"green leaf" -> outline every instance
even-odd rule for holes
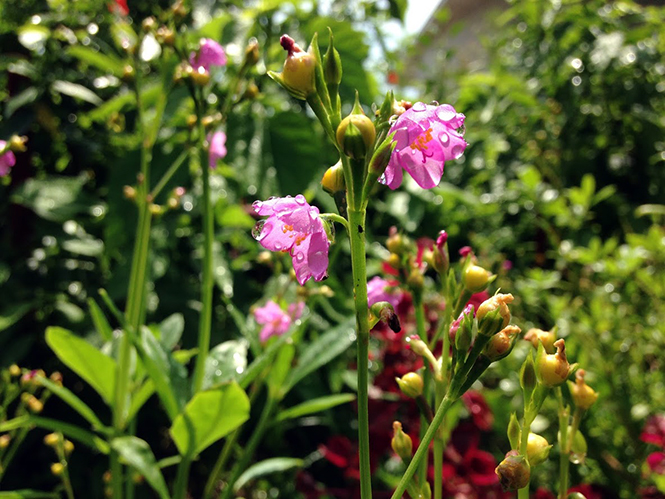
[[[103,241],[92,237],[91,235],[83,238],[66,240],[61,243],[63,249],[74,254],[92,257],[97,257],[103,254],[104,249],[104,245]]]
[[[131,421],[145,403],[152,395],[155,391],[155,387],[154,383],[151,379],[147,379],[141,386],[135,394],[133,394],[129,409],[128,411],[127,420]]]
[[[160,323],[158,328],[160,333],[160,341],[166,350],[170,351],[176,346],[182,335],[184,330],[185,324],[183,315],[179,313],[174,313],[165,319]]]
[[[68,48],[67,53],[83,62],[95,67],[105,72],[120,76],[122,75],[124,66],[122,60],[114,56],[104,54],[91,48],[80,45],[76,45]]]
[[[203,385],[204,390],[216,385],[227,382],[237,380],[238,376],[245,371],[247,364],[247,358],[248,342],[243,339],[239,340],[233,340],[224,342],[218,345],[211,350],[205,362]]]
[[[41,376],[38,379],[40,384],[62,400],[89,422],[95,430],[100,430],[107,429],[96,415],[93,410],[72,392],[68,389],[55,383],[49,379]]]
[[[267,384],[272,397],[280,399],[286,394],[288,390],[283,388],[284,382],[292,366],[292,362],[295,354],[295,346],[291,343],[286,343],[279,350],[270,370],[270,374],[267,378]]]
[[[20,489],[22,490],[8,491],[4,491],[0,492],[0,499],[57,499],[61,496],[56,493],[45,492],[28,489]]]
[[[234,485],[234,490],[237,491],[250,481],[262,476],[274,473],[281,472],[294,468],[299,468],[303,466],[304,462],[302,459],[281,457],[272,458],[256,463],[243,472]]]
[[[51,90],[96,105],[100,105],[104,101],[91,90],[82,85],[71,82],[60,80],[55,80],[51,86]]]
[[[256,223],[255,219],[250,216],[245,210],[244,208],[238,205],[224,205],[222,198],[215,210],[217,222],[219,225],[225,228],[232,228],[249,229],[253,228]]]
[[[233,383],[210,390],[197,393],[189,402],[182,413],[175,418],[170,430],[171,435],[180,453],[184,456],[194,457],[214,442],[223,437],[244,423],[249,417],[249,400],[247,396],[237,383]]]
[[[129,24],[126,21],[117,19],[111,26],[111,35],[118,48],[124,51],[133,52],[138,42],[138,38],[137,35]]]
[[[44,46],[51,33],[49,29],[44,26],[33,24],[28,24],[17,29],[17,32],[19,43],[29,50],[34,51],[40,51],[44,49]]]
[[[312,414],[326,410],[351,401],[357,397],[353,394],[335,394],[333,395],[325,396],[310,400],[307,401],[281,412],[276,418],[276,422],[298,418],[305,415]]]
[[[36,214],[45,219],[57,222],[64,222],[78,214],[89,209],[89,204],[81,203],[80,192],[86,177],[67,177],[51,176],[43,179],[29,179],[19,187],[11,197],[12,202],[25,206],[33,210]]]
[[[19,305],[10,305],[8,310],[5,309],[0,316],[0,331],[4,330],[11,326],[23,317],[31,308],[34,305],[30,303],[23,303]]]
[[[110,406],[113,399],[117,367],[115,361],[101,352],[84,340],[76,336],[69,331],[59,327],[48,327],[46,333],[46,342],[62,362],[75,372],[95,389]]]
[[[166,351],[148,328],[143,328],[140,343],[137,348],[146,369],[153,383],[163,405],[171,421],[177,416],[187,399],[186,372],[185,368],[173,359],[172,355]]]
[[[31,104],[39,97],[40,91],[35,87],[29,87],[7,100],[6,100],[4,116],[8,118],[12,116],[16,110],[26,105]]]
[[[110,449],[107,442],[94,434],[77,426],[60,421],[31,415],[25,415],[0,423],[0,432],[10,431],[19,428],[27,428],[35,426],[48,430],[62,433],[66,436],[104,454],[108,454]]]
[[[137,437],[131,436],[126,436],[113,439],[110,446],[119,453],[124,459],[131,466],[144,476],[149,485],[155,490],[161,499],[166,499],[170,498],[165,481],[151,449],[147,442]]]
[[[91,317],[96,330],[105,341],[112,341],[113,337],[112,329],[107,320],[103,312],[93,298],[89,298],[87,300]]]
[[[355,340],[355,333],[352,327],[353,321],[349,320],[341,324],[325,333],[307,347],[299,358],[298,365],[292,370],[287,379],[284,388],[284,393],[288,392],[292,387],[309,374],[323,366],[348,349]]]

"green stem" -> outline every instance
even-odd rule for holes
[[[201,390],[203,382],[205,363],[209,351],[210,343],[212,316],[213,280],[212,257],[214,233],[213,208],[210,193],[210,172],[206,159],[206,151],[202,144],[205,137],[205,132],[202,122],[203,114],[199,105],[198,121],[199,131],[199,139],[201,147],[201,153],[199,162],[202,173],[203,191],[203,219],[204,241],[203,274],[201,294],[202,298],[202,308],[199,326],[198,351],[193,377],[192,391],[193,395]]]
[[[184,150],[176,159],[162,177],[157,184],[152,190],[149,195],[149,199],[154,200],[158,196],[161,191],[167,184],[180,167],[183,164],[189,153],[187,150]]]
[[[569,467],[570,463],[569,458],[570,447],[569,442],[571,435],[568,435],[568,429],[569,409],[565,406],[562,392],[560,387],[557,387],[557,394],[559,409],[559,448],[560,452],[559,461],[559,484],[558,499],[567,499]]]
[[[526,457],[527,455],[528,436],[530,432],[530,427],[535,415],[528,414],[528,409],[525,407],[525,411],[524,413],[521,431],[520,446],[519,450],[521,455]],[[526,486],[518,490],[518,499],[529,499],[529,483]],[[525,405],[527,405],[526,400]]]
[[[414,304],[416,323],[416,330],[418,335],[423,342],[428,343],[423,300],[422,299],[422,290],[416,289],[411,291],[414,299]],[[431,363],[427,363],[423,378],[424,383],[423,388],[423,395],[428,404],[431,402],[430,388],[432,379],[432,374],[437,367]],[[418,472],[418,477],[419,483],[423,483],[426,479],[427,475],[428,460],[427,455],[420,465]],[[425,434],[429,422],[425,417],[421,415],[421,421],[419,437],[421,441]],[[438,407],[437,403],[434,407]],[[436,363],[436,358],[433,362]]]
[[[275,398],[268,396],[266,403],[263,408],[259,421],[243,451],[242,456],[236,463],[231,471],[231,475],[223,492],[222,499],[229,499],[233,496],[235,483],[240,476],[245,470],[249,464],[266,430],[269,426],[273,411],[277,402]]]
[[[441,431],[437,431],[434,441],[434,492],[434,499],[442,499],[443,485],[442,479],[443,465],[444,441]],[[435,396],[436,406],[438,407],[445,396],[444,391],[445,390],[444,383],[440,381],[435,381]]]
[[[443,421],[446,414],[457,398],[454,394],[448,393],[443,399],[437,410],[433,420],[411,461],[392,496],[391,499],[401,499],[410,481],[413,477],[421,461],[427,452],[430,444]]]
[[[357,365],[358,387],[358,423],[359,445],[359,459],[361,494],[361,499],[368,499],[372,498],[371,483],[371,474],[369,448],[368,384],[369,325],[369,314],[367,292],[366,257],[365,242],[365,221],[366,213],[364,209],[357,209],[356,200],[352,198],[349,202],[349,229],[352,263],[352,268],[357,331]]]
[[[191,456],[187,455],[182,458],[177,469],[176,481],[174,486],[173,499],[185,499],[187,495],[188,476],[191,465],[192,460]]]

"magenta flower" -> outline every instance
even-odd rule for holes
[[[213,40],[208,38],[203,38],[200,42],[200,47],[198,53],[194,52],[190,53],[190,64],[196,71],[201,67],[203,67],[205,71],[209,71],[212,66],[224,66],[227,62],[227,57],[223,48],[220,44]]]
[[[378,302],[384,301],[389,303],[396,309],[402,298],[402,292],[388,281],[380,277],[376,276],[367,282],[368,306],[370,307]]]
[[[267,341],[271,336],[284,334],[289,328],[294,320],[298,319],[302,314],[304,307],[304,302],[298,302],[289,305],[287,312],[283,311],[279,305],[271,300],[263,307],[255,309],[254,316],[257,323],[264,325],[259,336],[261,342]]]
[[[435,106],[417,102],[410,109],[403,113],[391,127],[390,132],[395,132],[394,140],[397,144],[380,182],[392,189],[401,186],[404,168],[422,188],[429,189],[438,185],[442,177],[445,161],[459,158],[463,153],[467,145],[462,132],[465,116],[458,112],[449,104]]]
[[[209,144],[209,165],[211,169],[215,169],[217,165],[217,161],[224,158],[227,154],[227,150],[225,144],[226,140],[226,136],[224,132],[218,131],[208,136],[207,140]]]
[[[8,150],[0,155],[0,177],[5,176],[9,174],[10,170],[16,163],[16,158],[14,154],[11,150]],[[7,145],[5,141],[0,140],[0,151],[4,150]]]
[[[252,206],[257,214],[263,216],[269,216],[266,220],[258,223],[253,232],[254,236],[261,245],[268,250],[288,252],[291,256],[297,280],[302,285],[312,277],[317,281],[321,281],[327,276],[329,241],[317,208],[309,205],[303,195],[298,194],[294,199],[290,196],[283,198],[271,198],[265,201],[255,201]]]

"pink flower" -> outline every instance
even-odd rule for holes
[[[10,168],[14,166],[16,162],[16,158],[14,154],[11,150],[8,150],[0,155],[0,177],[8,175],[10,171]],[[4,150],[7,145],[5,141],[0,140],[0,151]]]
[[[463,246],[463,247],[459,249],[459,255],[463,258],[464,258],[470,255],[473,255],[473,251],[471,247],[469,246]]]
[[[368,306],[370,307],[378,302],[384,301],[389,303],[396,309],[402,298],[402,292],[388,281],[380,277],[376,276],[367,282]]]
[[[646,443],[650,443],[665,448],[665,414],[652,415],[649,419],[648,419],[639,439]]]
[[[226,136],[224,132],[218,131],[208,136],[207,140],[209,144],[209,165],[211,169],[215,169],[217,165],[217,161],[224,158],[227,154],[227,150],[225,144],[226,140]]]
[[[462,395],[462,400],[471,414],[474,423],[481,431],[491,431],[494,419],[490,408],[482,394],[478,391],[470,390]]]
[[[654,473],[661,475],[665,475],[665,453],[661,452],[655,452],[648,455],[646,461],[648,466],[650,470]]]
[[[467,144],[459,130],[463,127],[465,116],[456,112],[452,105],[444,104],[439,106],[427,105],[418,101],[408,110],[401,114],[389,131],[395,133],[396,147],[380,182],[394,190],[401,185],[403,177],[402,169],[405,169],[422,188],[429,189],[438,185],[442,177],[445,161],[459,158],[463,153]]]
[[[123,16],[127,16],[129,13],[129,9],[127,4],[127,0],[114,0],[114,2],[108,5],[109,11],[113,13],[117,13]]]
[[[299,302],[289,305],[287,313],[283,311],[278,304],[271,300],[263,307],[257,308],[254,312],[254,316],[257,323],[264,325],[259,336],[261,342],[265,342],[272,336],[278,336],[284,334],[289,328],[294,320],[298,319],[302,314],[304,306],[304,302]]]
[[[327,276],[329,241],[317,208],[309,205],[302,194],[298,194],[294,199],[290,196],[283,198],[271,198],[265,201],[255,201],[252,206],[257,214],[263,216],[269,216],[266,220],[258,223],[253,232],[254,236],[263,247],[272,251],[282,251],[290,253],[297,280],[302,285],[313,276],[316,281],[321,281]]]
[[[222,46],[214,40],[207,38],[203,38],[200,42],[200,47],[198,53],[194,52],[190,53],[190,63],[195,70],[198,70],[201,66],[205,71],[209,71],[212,66],[224,66],[227,62],[227,58],[224,50]]]

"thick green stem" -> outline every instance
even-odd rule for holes
[[[237,480],[249,465],[256,449],[269,425],[277,401],[274,397],[269,396],[263,408],[259,421],[250,438],[242,454],[242,456],[236,463],[231,471],[231,475],[223,492],[222,499],[231,499],[234,492],[234,486]]]
[[[427,452],[430,444],[442,423],[447,412],[455,401],[457,397],[449,393],[443,399],[437,410],[433,420],[411,461],[393,494],[390,499],[401,499],[410,481],[413,477],[421,461]]]
[[[184,456],[181,461],[178,467],[177,472],[173,495],[173,499],[185,499],[187,495],[188,476],[191,465],[192,460],[191,456]]]
[[[192,393],[196,393],[202,389],[205,363],[209,351],[211,331],[212,315],[213,281],[212,256],[214,233],[214,227],[212,203],[210,193],[210,173],[206,159],[206,153],[203,143],[205,132],[202,122],[202,114],[200,111],[198,120],[199,126],[199,139],[201,147],[199,164],[202,172],[203,194],[203,220],[204,242],[203,273],[201,294],[202,308],[199,326],[198,351],[193,378]]]
[[[357,358],[359,455],[361,498],[368,499],[372,498],[369,446],[368,388],[369,320],[367,289],[365,238],[365,221],[366,213],[364,209],[357,209],[354,200],[350,199],[348,212],[350,231],[349,229],[352,263],[352,268],[357,330]]]

